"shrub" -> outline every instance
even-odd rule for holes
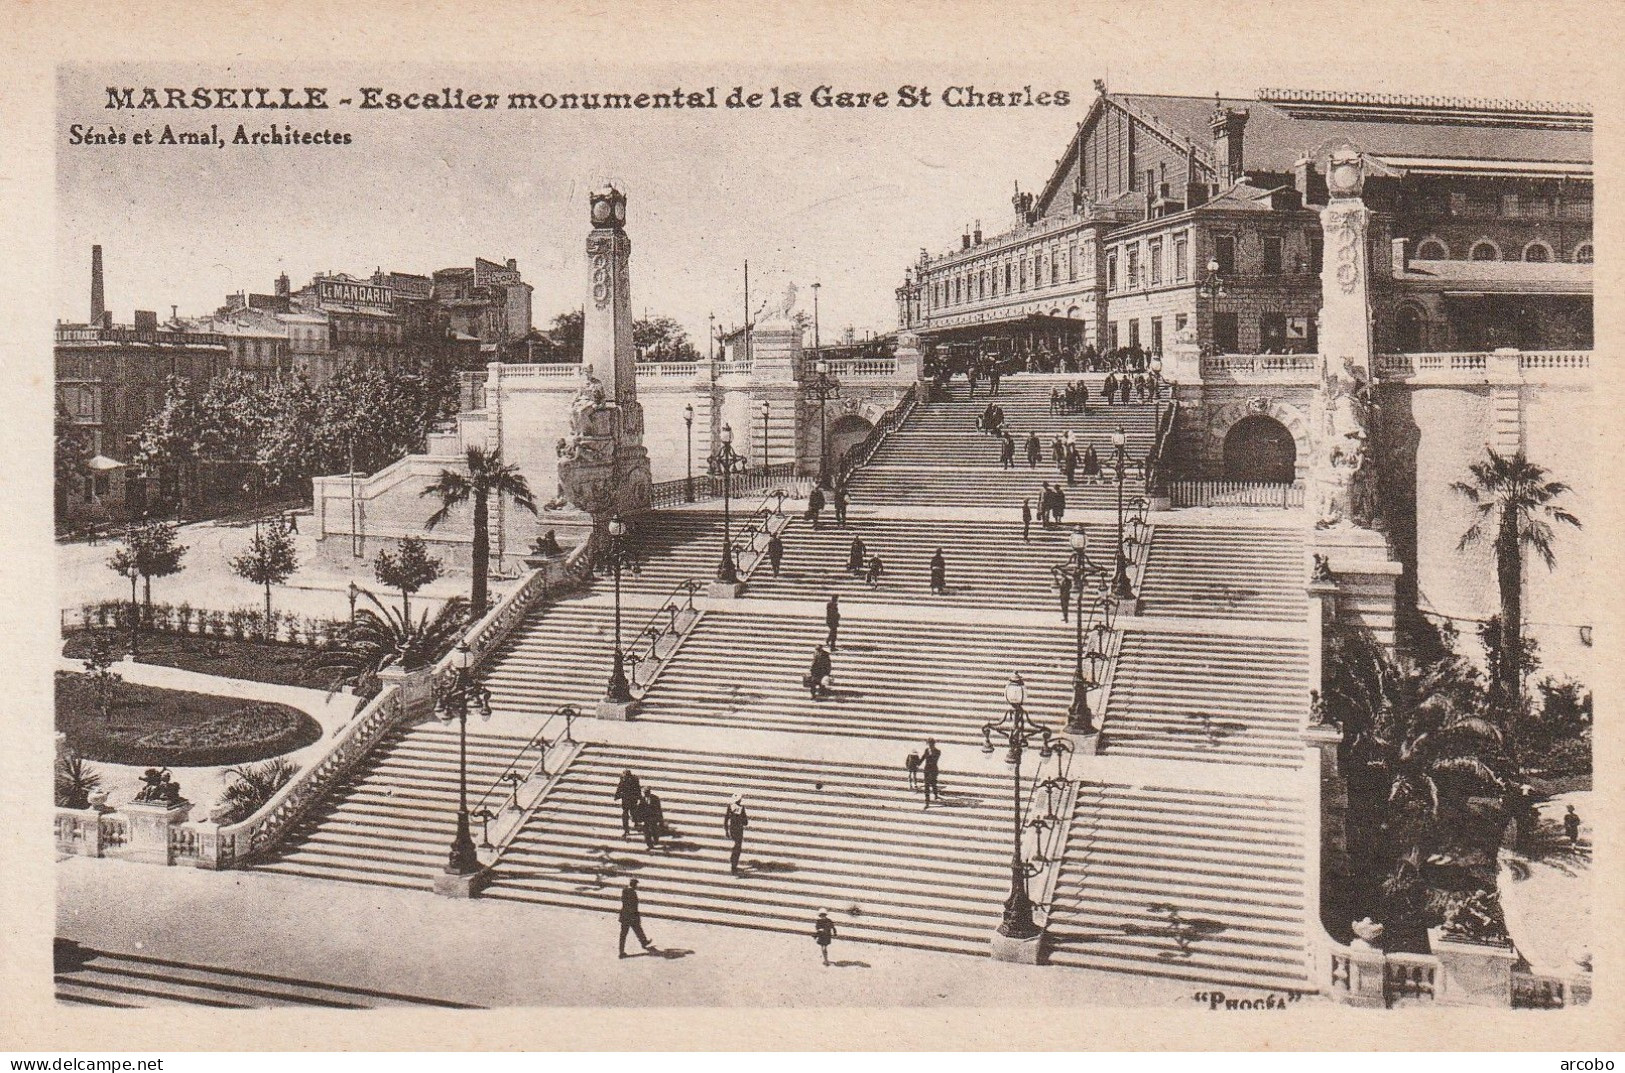
[[[225,614],[226,621],[229,628],[231,638],[240,641],[244,639],[248,632],[250,617],[253,613],[240,609],[235,609]]]
[[[216,610],[208,611],[209,631],[213,636],[222,637],[227,634],[227,613]]]
[[[101,787],[101,774],[88,765],[82,757],[70,751],[58,757],[55,773],[55,807],[73,809],[85,809],[89,807],[89,795]]]
[[[300,615],[290,610],[281,613],[281,619],[283,623],[284,639],[288,644],[298,644],[300,640],[300,625],[302,620]]]
[[[251,817],[295,777],[300,768],[284,758],[276,758],[262,763],[232,767],[225,773],[228,780],[221,799],[221,804],[213,817],[222,825],[238,823]]]
[[[190,633],[194,611],[190,604],[184,602],[175,609],[176,613],[175,620],[179,634],[185,635]]]
[[[87,603],[82,605],[80,609],[80,626],[85,629],[89,629],[97,622],[98,606],[94,604]]]

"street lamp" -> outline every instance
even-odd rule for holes
[[[614,582],[614,646],[611,672],[606,691],[606,701],[615,704],[626,704],[632,700],[630,685],[624,669],[624,654],[621,641],[621,569],[624,550],[625,525],[617,513],[611,520],[608,526],[610,554],[613,566]]]
[[[1149,365],[1152,378],[1154,409],[1154,428],[1160,432],[1160,403],[1163,363],[1159,355],[1153,355]]]
[[[1085,526],[1080,523],[1067,539],[1072,553],[1068,561],[1053,568],[1058,578],[1069,578],[1072,591],[1076,594],[1075,634],[1075,658],[1072,701],[1069,709],[1068,732],[1090,734],[1095,732],[1087,692],[1097,684],[1092,673],[1094,652],[1088,653],[1091,660],[1091,673],[1086,675],[1084,668],[1085,655],[1084,636],[1084,584],[1092,579],[1104,579],[1104,570],[1090,561],[1087,555],[1087,536]]]
[[[814,343],[815,356],[819,349],[820,342],[819,337],[819,293],[822,283],[814,281],[811,285],[813,291],[814,301],[814,328],[815,332]]]
[[[764,400],[761,405],[763,436],[763,456],[764,478],[766,480],[766,472],[769,466],[769,438],[770,404],[769,400]]]
[[[990,755],[995,751],[994,736],[998,737],[1007,751],[1006,762],[1013,767],[1013,843],[1011,863],[1011,889],[998,930],[999,934],[1011,939],[1026,940],[1038,937],[1043,932],[1034,919],[1034,906],[1027,889],[1027,880],[1042,869],[1023,860],[1022,849],[1023,816],[1021,804],[1021,762],[1023,753],[1035,740],[1039,742],[1040,756],[1047,759],[1056,753],[1071,750],[1070,742],[1055,738],[1048,728],[1028,717],[1024,708],[1025,686],[1021,675],[1014,674],[1005,688],[1007,710],[1000,720],[982,725],[984,744],[982,752]]]
[[[685,406],[684,417],[687,428],[687,462],[685,484],[685,501],[691,503],[695,501],[695,495],[693,477],[693,440],[692,431],[695,413],[692,403]]]
[[[1205,278],[1198,288],[1201,294],[1209,300],[1213,300],[1225,296],[1226,288],[1220,269],[1220,264],[1216,258],[1210,258],[1207,264],[1207,273]]]
[[[827,400],[841,396],[839,381],[829,374],[829,362],[821,357],[814,362],[814,376],[806,381],[806,388],[820,401],[820,439],[819,484],[825,487],[829,485],[827,443]]]
[[[743,471],[748,463],[747,459],[736,452],[732,446],[733,433],[730,425],[724,424],[721,433],[721,447],[709,458],[709,469],[712,475],[721,477],[724,496],[724,536],[722,548],[722,556],[717,575],[718,582],[727,585],[738,585],[738,577],[731,545],[731,478],[734,473]]]
[[[1121,424],[1112,432],[1113,460],[1117,490],[1117,536],[1115,554],[1115,572],[1112,592],[1119,598],[1132,599],[1134,594],[1128,577],[1127,562],[1124,552],[1124,485],[1126,474],[1126,435]]]
[[[130,658],[133,663],[139,661],[138,646],[140,619],[140,607],[137,594],[137,583],[140,576],[140,569],[136,554],[135,526],[133,522],[127,525],[125,541],[128,560],[124,572],[129,579],[131,587],[130,616]]]
[[[445,725],[456,719],[459,726],[459,800],[456,830],[444,872],[449,875],[466,876],[479,872],[481,867],[476,846],[471,835],[467,793],[467,770],[466,727],[470,707],[474,707],[484,722],[491,718],[490,693],[477,680],[472,670],[472,652],[465,640],[454,650],[450,668],[452,672],[449,680],[437,682],[435,686],[435,715]]]

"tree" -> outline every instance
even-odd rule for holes
[[[466,456],[467,473],[443,469],[433,484],[423,489],[420,495],[438,497],[441,505],[428,519],[427,527],[432,530],[456,508],[471,501],[473,509],[472,586],[470,613],[472,618],[478,618],[486,610],[488,587],[489,539],[489,505],[492,497],[507,497],[518,507],[534,514],[538,511],[535,500],[527,481],[516,465],[502,463],[500,449],[487,454],[481,447],[469,447]]]
[[[282,756],[257,764],[239,765],[227,768],[224,774],[227,780],[219,805],[213,817],[221,826],[238,823],[253,816],[298,774],[300,767]]]
[[[1469,465],[1472,482],[1456,482],[1451,486],[1472,503],[1478,517],[1460,538],[1458,551],[1480,544],[1491,531],[1500,604],[1500,653],[1523,653],[1523,570],[1525,549],[1533,550],[1551,570],[1555,567],[1552,521],[1580,527],[1579,518],[1554,504],[1554,500],[1569,490],[1565,483],[1548,480],[1545,468],[1529,462],[1521,451],[1506,457],[1487,447],[1487,458]],[[1499,660],[1497,684],[1512,708],[1522,693],[1522,671],[1520,659]]]
[[[656,316],[635,321],[633,325],[633,339],[641,360],[651,362],[689,362],[698,361],[700,356],[683,329],[676,320],[668,316]]]
[[[89,807],[90,794],[99,789],[102,781],[100,773],[90,766],[77,753],[67,752],[58,758],[55,773],[55,803],[58,808],[85,809]]]
[[[130,658],[135,661],[138,657],[139,626],[141,617],[137,597],[137,583],[140,572],[134,536],[135,527],[132,523],[126,530],[125,545],[112,554],[107,561],[108,568],[114,572],[128,578],[130,582]]]
[[[307,669],[334,690],[349,684],[360,697],[375,692],[377,673],[386,667],[397,666],[409,671],[427,666],[444,654],[461,635],[467,616],[467,603],[461,596],[450,599],[431,616],[426,610],[416,622],[368,593],[364,594],[374,607],[359,610],[341,645],[313,654],[307,662]]]
[[[555,360],[564,363],[580,363],[584,349],[584,315],[581,309],[573,309],[555,317],[552,326],[547,333],[554,346]]]
[[[181,562],[189,547],[178,543],[178,526],[163,522],[153,522],[131,527],[128,537],[133,563],[144,584],[144,601],[147,619],[151,618],[151,578],[171,576],[182,571]]]
[[[403,615],[410,620],[409,596],[439,578],[442,573],[442,560],[427,555],[426,544],[422,538],[410,535],[399,542],[396,555],[381,549],[374,563],[376,579],[382,584],[400,590],[403,603]]]
[[[229,565],[237,575],[250,582],[264,587],[265,599],[265,633],[267,641],[274,637],[274,622],[272,611],[271,586],[284,583],[298,567],[298,558],[292,535],[284,521],[279,518],[256,528],[256,533],[247,552],[232,559]]]
[[[82,662],[90,682],[98,713],[106,724],[111,722],[112,711],[123,677],[111,669],[116,661],[112,644],[104,633],[96,632],[91,635],[91,653]]]

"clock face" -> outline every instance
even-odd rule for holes
[[[596,224],[605,224],[609,222],[613,211],[610,203],[606,200],[598,200],[593,203],[591,210],[592,221]]]
[[[617,200],[614,204],[614,215],[616,224],[624,224],[626,216],[626,209],[624,201]]]
[[[1353,191],[1358,189],[1360,176],[1360,170],[1358,164],[1353,162],[1343,162],[1335,166],[1335,187],[1342,191]]]

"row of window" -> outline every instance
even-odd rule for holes
[[[1029,256],[1025,254],[1013,261],[964,273],[933,284],[929,291],[931,308],[942,308],[1061,283],[1077,281],[1080,268],[1079,247],[1074,242],[1064,252],[1057,248]]]
[[[1462,191],[1435,191],[1418,196],[1416,205],[1422,212],[1459,217],[1526,219],[1555,219],[1592,220],[1592,201],[1589,197],[1557,198],[1541,194]]]
[[[1452,258],[1448,246],[1442,239],[1430,236],[1419,243],[1416,249],[1415,257],[1420,260],[1446,260]],[[1513,258],[1504,258],[1500,246],[1491,239],[1481,238],[1475,242],[1469,250],[1468,259],[1475,261],[1495,261]],[[1533,240],[1523,247],[1520,259],[1526,262],[1550,262],[1558,259],[1550,245],[1542,240]],[[1575,245],[1568,259],[1576,263],[1593,264],[1593,243],[1588,240]]]

